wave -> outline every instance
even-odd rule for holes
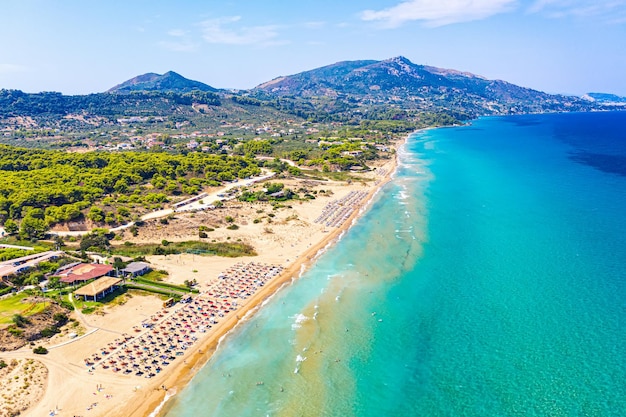
[[[171,389],[166,391],[166,393],[163,399],[155,409],[150,413],[148,417],[157,417],[165,405],[168,400],[174,396],[177,392],[178,391],[174,388]]]
[[[310,318],[303,314],[299,313],[299,314],[289,317],[295,319],[291,326],[292,330],[295,330],[302,327],[302,323],[303,323],[310,319]]]

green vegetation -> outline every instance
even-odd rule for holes
[[[288,188],[285,188],[283,183],[273,183],[269,182],[265,184],[265,189],[254,192],[245,189],[238,198],[241,201],[251,202],[260,201],[286,201],[294,198],[298,198],[298,195]],[[226,218],[226,222],[230,222],[228,218]]]
[[[16,274],[10,275],[4,283],[0,284],[0,287],[3,285],[10,285],[17,288],[29,285],[37,285],[45,279],[45,275],[55,271],[60,267],[74,261],[71,259],[66,257],[62,257],[54,261],[47,261],[41,262],[36,266],[29,268],[22,272]],[[56,288],[60,287],[58,279],[51,278],[47,288]],[[0,290],[0,294],[8,292],[6,289],[0,288]],[[28,254],[33,254],[31,250]],[[36,293],[40,289],[36,288]]]
[[[170,274],[166,271],[162,270],[151,270],[151,271],[141,276],[141,278],[145,279],[146,280],[157,282],[164,281],[162,280]]]
[[[0,248],[0,261],[5,261],[14,259],[45,251],[46,249],[39,247],[34,251],[26,250],[11,248]]]
[[[127,222],[132,213],[143,212],[159,208],[173,196],[196,194],[205,186],[259,174],[260,169],[253,159],[244,157],[196,153],[182,154],[129,152],[121,153],[68,153],[57,151],[32,150],[0,145],[0,222],[5,223],[10,220],[9,229],[28,239],[41,238],[50,226],[59,223],[87,218],[97,224],[118,224]]]
[[[43,302],[25,302],[24,300],[31,296],[25,293],[21,293],[0,300],[0,324],[17,324],[15,320],[17,320],[23,324],[28,317],[43,311],[49,302],[41,301]]]
[[[80,311],[84,314],[91,314],[100,310],[106,305],[124,304],[127,296],[128,296],[128,291],[126,287],[119,287],[118,289],[108,294],[103,298],[98,301],[86,301],[81,297],[73,299],[73,309],[76,309]]]
[[[30,324],[30,321],[20,314],[14,314],[12,318],[13,323],[18,327],[26,327],[27,324]]]
[[[135,283],[130,282],[126,284],[127,289],[142,292],[146,294],[155,294],[163,296],[166,298],[173,298],[177,300],[181,299],[181,291],[169,288],[158,287],[150,285],[135,284]]]
[[[45,347],[41,346],[39,346],[33,349],[33,353],[38,354],[47,354],[48,352],[48,351]]]
[[[112,247],[111,249],[114,254],[136,258],[134,257],[156,254],[165,255],[169,254],[192,253],[202,255],[212,255],[229,257],[252,256],[257,256],[252,246],[239,242],[235,243],[229,242],[207,242],[187,241],[185,242],[171,242],[168,246],[164,247],[159,244],[138,244],[130,246],[122,246]]]
[[[45,338],[49,338],[60,332],[59,328],[56,326],[48,326],[40,331],[40,335]]]
[[[112,116],[137,115],[138,110],[142,113],[153,116],[161,114],[167,115],[179,105],[189,106],[193,103],[220,106],[219,96],[211,92],[195,91],[184,93],[149,91],[140,91],[127,94],[114,94],[104,93],[79,96],[67,96],[57,92],[45,92],[34,94],[25,93],[21,91],[0,89],[0,116],[12,116],[26,112],[33,115],[57,115],[62,116],[73,113],[80,113],[86,109],[95,114]]]
[[[138,277],[133,279],[131,283],[127,283],[127,285],[132,285],[132,283],[140,284],[146,284],[152,287],[157,287],[161,289],[172,291],[185,292],[189,292],[190,290],[188,286],[171,284],[169,283],[155,281],[147,279],[143,277]]]

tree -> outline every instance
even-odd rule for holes
[[[126,267],[126,263],[119,257],[114,257],[113,260],[113,267],[117,270],[122,269]]]
[[[50,277],[47,284],[48,288],[53,289],[61,288],[62,284],[60,281],[60,277]]]
[[[114,188],[114,190],[119,193],[125,193],[127,190],[128,192],[128,183],[126,179],[120,179],[115,183]]]
[[[4,228],[7,234],[11,235],[15,233],[20,229],[15,221],[11,219],[7,219],[4,224]]]
[[[40,239],[44,237],[48,229],[48,225],[46,223],[43,219],[34,217],[29,213],[23,219],[20,225],[20,237],[30,239]]]
[[[86,251],[92,248],[98,249],[106,251],[110,248],[109,238],[107,235],[106,230],[102,229],[94,229],[91,233],[82,237],[80,244],[80,251]]]
[[[68,321],[68,316],[64,313],[60,312],[58,312],[53,315],[53,319],[57,322],[58,325],[61,325]]]
[[[92,206],[89,211],[87,217],[91,220],[96,223],[99,223],[103,221],[105,217],[105,213],[104,212],[101,208],[94,206]]]
[[[270,154],[272,151],[272,147],[269,141],[265,140],[253,140],[243,144],[243,149],[245,154],[247,155],[266,154]]]
[[[284,188],[284,184],[280,183],[268,183],[266,184],[267,194],[272,194],[280,191]]]
[[[62,237],[57,235],[55,235],[53,240],[54,242],[55,248],[56,250],[60,250],[65,244]]]
[[[116,219],[115,214],[111,212],[107,212],[105,216],[105,223],[110,224],[111,224],[115,223]]]
[[[118,213],[119,214],[124,217],[129,217],[131,213],[129,209],[126,207],[118,207],[117,211]]]
[[[301,174],[301,170],[297,167],[293,166],[290,165],[287,169],[288,172],[292,175],[297,176]]]
[[[19,314],[15,314],[12,318],[13,323],[18,327],[24,327],[30,322],[25,317]]]
[[[45,279],[44,274],[41,272],[33,272],[25,279],[24,280],[24,284],[27,285],[37,285],[42,281]]]

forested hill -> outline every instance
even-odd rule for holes
[[[169,91],[181,93],[187,93],[195,90],[209,92],[217,92],[218,90],[208,85],[198,81],[190,80],[172,71],[170,71],[162,75],[151,73],[144,74],[133,78],[118,85],[117,85],[106,92],[116,92],[121,93],[135,91],[156,91],[165,92]]]
[[[414,64],[405,57],[397,57],[381,61],[346,61],[289,76],[280,77],[260,85],[253,90],[252,94],[261,97],[275,96],[287,99],[295,97],[321,103],[326,99],[331,98],[336,101],[394,105],[421,110],[451,111],[471,117],[494,114],[508,114],[532,112],[587,110],[595,108],[596,104],[578,97],[549,94],[498,80],[489,80],[483,77],[459,71]]]
[[[196,90],[186,93],[151,91],[138,91],[127,94],[101,93],[69,96],[56,92],[46,92],[31,94],[16,90],[1,89],[0,94],[0,117],[31,116],[49,115],[62,117],[73,114],[110,117],[110,116],[168,115],[175,111],[178,105],[204,104],[213,106],[220,105],[220,100],[218,94]]]
[[[586,111],[622,108],[626,106],[594,99],[550,94],[463,72],[414,64],[402,56],[381,61],[367,60],[342,62],[266,82],[251,90],[232,91],[218,90],[204,83],[187,79],[171,71],[162,75],[151,73],[141,75],[118,85],[105,93],[71,96],[53,92],[30,94],[17,90],[0,90],[0,128],[12,131],[23,129],[41,129],[87,131],[104,126],[111,128],[142,117],[151,130],[164,128],[177,129],[182,125],[218,128],[225,121],[270,123],[278,119],[293,119],[324,123],[336,122],[357,125],[364,121],[398,119],[417,121],[425,114],[435,114],[444,120],[465,120],[486,115],[565,111]]]
[[[88,219],[94,223],[107,226],[127,223],[134,216],[159,208],[171,198],[194,195],[207,186],[215,186],[225,181],[257,175],[262,171],[252,158],[202,153],[174,154],[163,152],[126,152],[122,153],[104,152],[75,153],[17,148],[0,144],[0,221],[7,230],[20,224],[22,236],[30,238],[42,237],[46,230],[56,223]]]

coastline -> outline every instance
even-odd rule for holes
[[[382,187],[390,181],[398,165],[398,148],[405,144],[412,132],[403,139],[396,142],[396,153],[391,161],[391,166],[380,181],[368,192],[367,196],[352,214],[341,226],[329,232],[325,238],[317,242],[299,255],[297,259],[283,270],[281,274],[270,281],[258,292],[234,315],[230,315],[228,319],[218,324],[211,334],[189,349],[184,363],[179,363],[162,378],[155,379],[144,389],[138,392],[125,406],[108,413],[111,417],[152,417],[163,416],[167,412],[169,401],[189,383],[200,369],[209,361],[221,342],[237,325],[243,321],[286,284],[297,278],[330,246],[334,245],[340,238],[366,210]],[[167,392],[160,387],[167,386]]]
[[[169,400],[180,392],[209,360],[230,331],[250,317],[283,287],[297,279],[325,252],[334,245],[368,208],[381,188],[391,180],[398,166],[399,152],[412,133],[394,141],[395,153],[387,160],[376,164],[376,173],[365,176],[372,182],[363,181],[319,183],[323,197],[276,214],[271,221],[252,224],[250,220],[258,216],[260,206],[250,206],[247,215],[232,211],[220,211],[220,216],[233,215],[244,227],[236,234],[225,228],[218,228],[212,235],[218,239],[237,239],[258,244],[259,256],[247,259],[231,258],[200,257],[191,255],[155,256],[149,259],[155,269],[164,269],[170,271],[169,282],[180,284],[195,275],[203,286],[219,281],[218,276],[236,263],[256,262],[284,266],[283,272],[272,278],[244,301],[236,311],[231,311],[187,349],[182,357],[152,378],[146,379],[135,376],[122,376],[109,371],[86,367],[82,359],[98,351],[98,347],[111,344],[122,335],[138,332],[138,325],[163,311],[162,300],[154,296],[132,296],[121,301],[124,306],[106,308],[101,314],[84,316],[79,310],[74,313],[81,330],[77,338],[67,337],[70,331],[41,343],[50,351],[46,356],[34,355],[31,347],[3,353],[3,357],[21,359],[37,358],[48,368],[48,376],[42,396],[25,411],[25,415],[39,415],[57,413],[73,415],[151,417],[163,416],[172,404]],[[353,194],[362,194],[360,199],[349,203],[352,210],[339,225],[323,225],[317,220],[326,209],[325,204],[340,201]],[[183,239],[177,226],[172,235],[167,235],[167,239]],[[154,240],[155,235],[139,235],[140,240]],[[198,214],[190,220],[208,221]],[[189,221],[181,217],[180,222]]]

